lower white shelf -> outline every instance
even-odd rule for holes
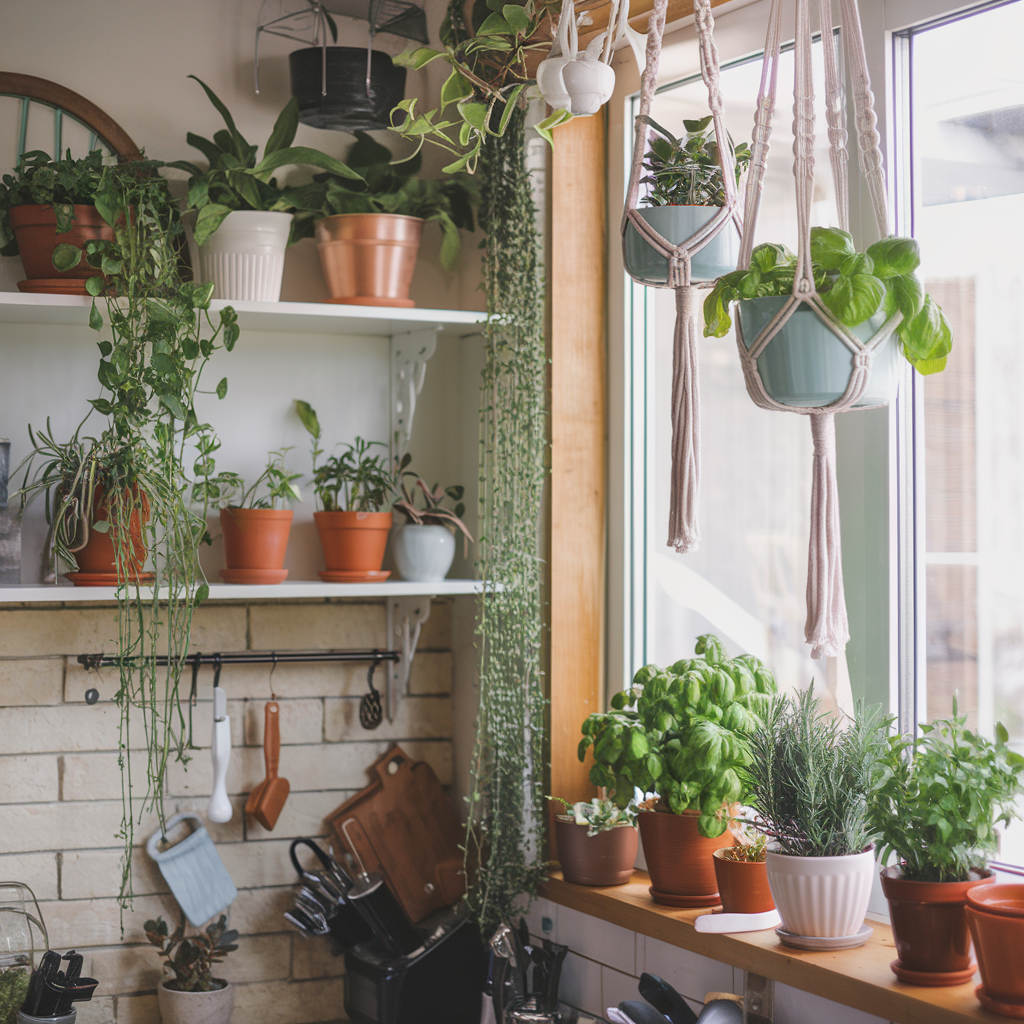
[[[372,598],[461,595],[483,593],[483,581],[464,579],[446,579],[431,583],[408,582],[403,580],[362,583],[328,583],[317,581],[288,581],[275,585],[239,585],[211,584],[208,600],[234,601],[245,600],[287,601],[293,599],[327,598],[331,597]],[[41,585],[27,584],[0,586],[0,603],[67,603],[116,601],[115,587],[78,587],[62,583],[57,585]],[[151,591],[142,587],[143,594]]]

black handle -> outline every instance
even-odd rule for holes
[[[300,878],[303,878],[306,873],[299,863],[296,853],[296,848],[302,844],[312,850],[325,870],[330,871],[334,870],[336,866],[332,858],[311,839],[307,838],[298,838],[293,841],[290,847],[290,858],[293,865]]]

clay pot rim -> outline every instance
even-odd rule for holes
[[[36,209],[42,211],[54,211],[54,204],[50,203],[29,203],[21,203],[9,208],[9,213],[18,210],[23,210]],[[82,210],[90,210],[95,211],[104,225],[108,224],[102,217],[94,203],[75,203],[70,204],[75,211]],[[75,219],[78,219],[77,212]]]
[[[718,860],[722,861],[729,864],[734,864],[742,866],[756,866],[767,867],[767,860],[754,861],[744,860],[738,860],[724,856],[726,850],[734,849],[737,847],[725,847],[715,850],[712,855]],[[723,854],[723,856],[718,855]]]
[[[997,877],[992,869],[986,869],[976,878],[970,878],[966,881],[936,882],[904,879],[901,865],[890,865],[879,871],[883,893],[887,898],[899,901],[929,903],[963,903],[966,897],[967,890],[973,887],[992,885]],[[980,869],[971,869],[971,874],[977,874]]]
[[[314,517],[351,517],[358,521],[362,521],[371,517],[384,517],[393,518],[393,513],[389,511],[366,512],[343,510],[319,510],[314,512]]]
[[[224,506],[219,509],[220,515],[227,514],[233,518],[239,513],[246,515],[256,515],[260,517],[273,518],[292,518],[295,510],[289,509],[248,508],[237,506]]]
[[[329,215],[315,220],[314,225],[332,221],[336,221],[345,218],[364,218],[387,219],[396,219],[406,221],[416,221],[422,224],[426,222],[424,218],[406,215],[378,212],[364,212],[360,213],[350,213]]]
[[[172,989],[167,987],[169,983],[175,980],[174,978],[162,979],[159,986],[166,991],[176,995],[187,996],[208,996],[227,991],[233,987],[233,983],[222,978],[216,978],[211,976],[211,981],[218,981],[223,983],[221,988],[205,991],[186,991],[178,989]]]
[[[966,897],[969,909],[977,913],[986,914],[993,917],[1002,919],[1011,918],[1024,918],[1024,905],[1017,908],[1003,907],[994,905],[980,898],[980,894],[994,900],[1001,896],[1005,899],[1016,899],[1024,903],[1024,884],[1016,883],[1007,883],[987,884],[983,883],[967,890]],[[981,889],[979,897],[972,895]]]
[[[837,856],[817,856],[784,854],[769,847],[767,851],[766,864],[768,857],[774,857],[786,862],[800,862],[804,861],[831,862],[849,861],[869,854],[873,855],[875,850],[875,844],[873,843],[859,853]]]
[[[563,814],[556,814],[556,821],[563,824],[571,824],[581,828],[589,828],[588,824],[581,824],[575,821],[573,815]],[[602,829],[598,835],[615,829],[627,827],[635,829],[637,826],[629,822],[619,822],[606,829]],[[589,836],[586,838],[595,838],[598,836]]]

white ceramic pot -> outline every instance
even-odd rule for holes
[[[571,99],[570,110],[573,115],[584,116],[595,114],[610,99],[615,87],[615,74],[613,69],[602,61],[578,58],[567,63],[562,69],[562,77],[565,88]]]
[[[206,243],[198,248],[199,277],[202,281],[215,283],[214,298],[230,300],[279,301],[286,249],[292,220],[291,213],[251,211],[235,211],[230,213]]]
[[[397,569],[404,580],[415,582],[436,582],[444,579],[451,566],[455,552],[455,537],[447,527],[436,524],[418,524],[408,523],[398,531],[393,542],[393,552]]]
[[[207,992],[183,992],[167,989],[163,981],[157,988],[159,1010],[163,1024],[229,1024],[234,1008],[234,986],[228,982],[225,988]]]
[[[563,69],[569,61],[569,57],[557,56],[547,58],[538,65],[536,73],[536,79],[537,85],[547,103],[553,110],[570,108],[571,98],[566,90],[563,78]]]
[[[823,937],[851,936],[857,933],[863,925],[876,869],[874,849],[859,854],[835,857],[803,857],[784,855],[770,850],[767,855],[767,872],[770,889],[785,930],[796,935]]]

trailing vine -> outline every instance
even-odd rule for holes
[[[544,331],[544,284],[530,175],[525,164],[526,114],[519,105],[510,113],[504,135],[486,137],[481,154],[482,198],[479,217],[484,230],[484,284],[488,316],[485,330],[486,364],[482,377],[479,570],[485,586],[477,624],[481,650],[478,729],[473,761],[466,855],[470,885],[467,900],[485,933],[522,910],[522,896],[532,896],[544,875],[542,847],[545,814],[543,770],[545,701],[542,663],[541,561],[537,537],[546,477],[546,353]]]

